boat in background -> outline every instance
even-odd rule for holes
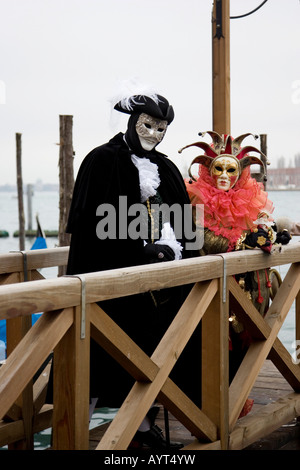
[[[46,237],[44,232],[41,227],[38,216],[38,214],[36,215],[37,229],[36,238],[31,248],[31,250],[48,248],[47,247]]]

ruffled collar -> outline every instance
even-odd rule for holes
[[[199,172],[199,177],[197,181],[192,183],[186,179],[186,185],[192,205],[200,204],[204,204],[204,220],[202,224],[206,228],[210,229],[217,235],[221,235],[229,240],[229,247],[228,252],[234,250],[235,245],[240,236],[246,231],[250,230],[256,226],[254,222],[258,219],[260,212],[265,212],[270,215],[274,210],[272,202],[268,199],[268,195],[263,189],[263,185],[251,177],[249,168],[245,169],[235,186],[227,192],[220,190],[215,187],[207,169],[201,166]]]
[[[141,197],[141,201],[144,202],[150,197],[155,195],[160,184],[160,179],[158,170],[158,166],[154,163],[153,163],[148,159],[144,157],[138,157],[134,154],[132,154],[131,159],[134,164],[139,172],[139,176]]]

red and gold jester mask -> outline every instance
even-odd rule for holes
[[[250,165],[254,164],[258,164],[262,166],[265,173],[265,164],[257,157],[248,155],[248,152],[257,152],[264,156],[263,152],[252,146],[241,147],[242,141],[248,136],[253,134],[244,134],[234,139],[230,135],[224,136],[212,131],[208,132],[214,141],[211,145],[205,142],[196,142],[186,146],[179,150],[179,154],[185,149],[189,147],[195,146],[204,150],[206,154],[195,157],[189,168],[189,176],[195,180],[191,173],[191,166],[196,163],[201,164],[207,167],[216,187],[221,190],[227,191],[234,187],[244,169]],[[202,136],[206,133],[198,133]]]

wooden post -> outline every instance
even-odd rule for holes
[[[266,172],[264,172],[263,166],[259,166],[259,170],[258,172],[254,172],[250,175],[257,180],[256,181],[263,183],[264,187],[265,190],[268,182],[263,178],[268,175],[267,174],[267,135],[265,134],[260,134],[260,149],[266,157],[262,156],[261,155],[261,159],[264,164]]]
[[[54,405],[53,414],[53,450],[88,450],[89,444],[89,377],[90,365],[89,361],[90,347],[90,323],[89,319],[90,305],[87,305],[85,311],[86,315],[85,322],[85,337],[81,338],[81,318],[82,312],[81,307],[74,307],[74,322],[71,328],[67,332],[54,350],[54,361],[53,390]]]
[[[34,446],[33,437],[33,385],[31,380],[15,402],[15,409],[17,410],[17,414],[12,418],[15,420],[22,419],[23,423],[25,438],[8,445],[8,450],[33,450]],[[26,315],[8,319],[6,321],[7,349],[7,357],[12,353],[14,349],[24,337],[31,327],[31,315]],[[21,271],[18,275],[18,281],[22,283],[25,279],[25,273]],[[26,274],[27,280],[30,280],[30,273]]]
[[[213,68],[212,73],[213,126],[213,130],[221,134],[230,134],[231,130],[230,115],[230,9],[229,0],[214,0],[212,20],[212,64]]]
[[[229,434],[228,424],[229,420],[229,345],[228,341],[229,335],[229,329],[228,320],[229,316],[228,305],[228,292],[226,288],[226,299],[223,299],[223,291],[225,279],[220,279],[218,292],[211,303],[202,320],[202,411],[217,425],[218,431],[218,436],[221,442],[221,448],[225,450],[228,446]]]
[[[72,136],[73,116],[69,115],[60,115],[60,141],[59,164],[59,178],[60,192],[59,207],[60,211],[59,218],[59,246],[68,246],[70,243],[70,234],[66,234],[66,229],[74,184],[73,162],[74,154],[72,140]],[[59,267],[59,275],[65,274],[65,267]]]
[[[32,382],[30,382],[23,391],[16,402],[16,404],[21,410],[21,414],[23,421],[25,439],[13,443],[8,446],[9,450],[18,449],[33,449],[33,432],[32,428],[33,422],[33,393]],[[22,158],[21,133],[16,133],[16,156],[17,178],[18,205],[19,219],[19,247],[20,251],[25,251],[25,222],[24,211],[23,192],[22,169]],[[9,356],[15,346],[20,342],[30,328],[31,326],[31,316],[27,316],[8,320],[6,325],[7,331],[7,353]],[[20,281],[29,280],[27,277],[27,272],[20,272]]]
[[[23,193],[22,170],[22,155],[21,140],[22,134],[16,132],[16,157],[17,179],[18,205],[19,219],[19,247],[20,251],[25,250],[25,219],[24,214]]]
[[[27,201],[28,213],[28,217],[27,226],[28,230],[32,230],[32,202],[33,188],[32,184],[28,184],[27,187]]]
[[[267,175],[267,134],[260,134],[260,149],[266,157],[262,156],[261,155],[261,160],[262,160],[265,166],[266,172],[266,177]],[[267,181],[264,180],[263,168],[261,167],[260,173],[262,174],[262,178],[261,181],[263,182],[265,190],[266,188]]]

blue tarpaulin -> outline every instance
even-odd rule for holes
[[[37,231],[36,238],[31,248],[31,250],[48,248],[47,247],[46,238],[44,233],[40,225],[39,221],[38,216],[36,216],[37,226]]]

